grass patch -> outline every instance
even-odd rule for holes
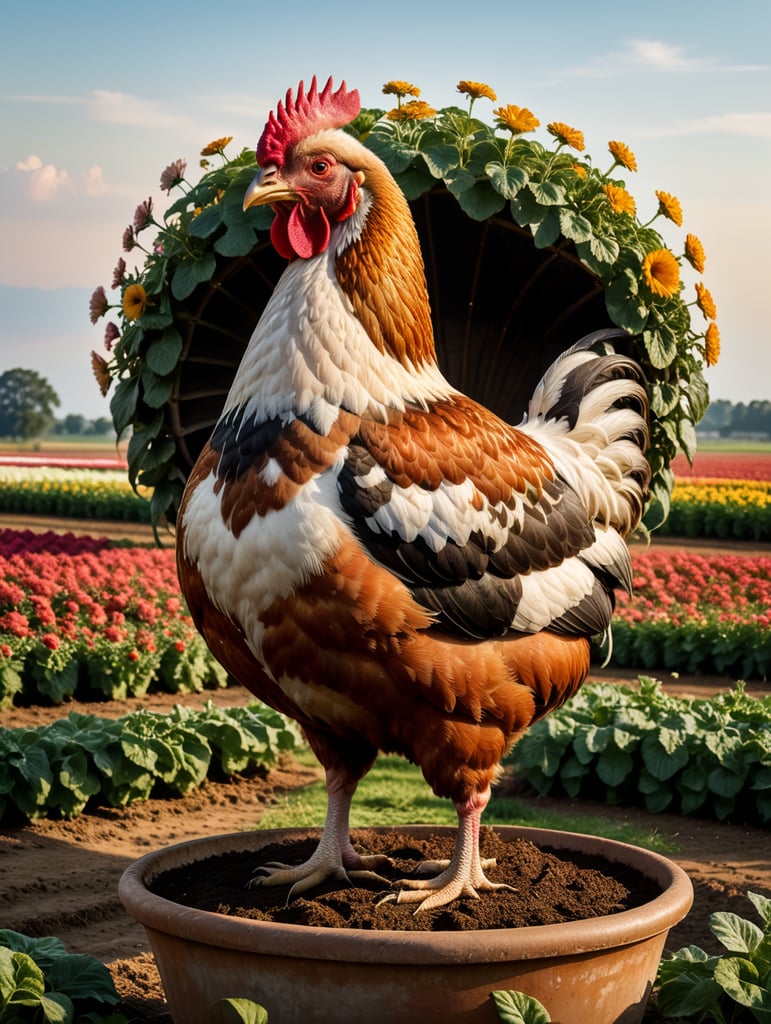
[[[351,812],[351,827],[358,828],[417,823],[456,826],[457,818],[452,802],[434,796],[417,767],[396,756],[380,756],[357,790]],[[483,817],[484,824],[519,825],[590,834],[628,843],[663,853],[675,852],[675,847],[655,829],[646,829],[600,816],[539,810],[517,799],[494,795]],[[276,805],[266,809],[260,820],[260,828],[314,828],[323,826],[327,803],[326,789],[322,780],[285,794]],[[305,765],[316,765],[314,755],[305,747],[293,753],[293,757]]]
[[[766,454],[771,453],[771,441],[724,438],[709,438],[697,437],[697,452],[754,453]]]

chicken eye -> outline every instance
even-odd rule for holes
[[[330,162],[319,158],[313,162],[310,167],[311,171],[315,176],[322,177],[327,174],[330,169]]]

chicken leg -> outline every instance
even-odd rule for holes
[[[394,901],[398,903],[419,903],[416,912],[443,906],[462,896],[478,898],[478,891],[488,891],[513,888],[505,883],[493,883],[484,875],[484,869],[495,865],[495,860],[481,861],[479,850],[479,839],[481,816],[490,798],[490,787],[483,791],[475,794],[465,802],[456,804],[459,822],[455,851],[445,870],[433,879],[403,879],[394,884],[401,886],[400,892],[387,895],[381,902]]]
[[[356,852],[351,843],[349,828],[349,816],[352,799],[356,788],[346,784],[341,773],[332,768],[327,768],[325,777],[328,796],[328,803],[325,823],[318,846],[310,858],[302,864],[295,866],[278,862],[268,863],[257,868],[248,885],[252,887],[258,885],[274,886],[291,885],[287,903],[294,897],[332,878],[344,881],[355,879],[375,881],[387,886],[390,882],[372,870],[389,863],[388,857],[380,855],[362,856]]]

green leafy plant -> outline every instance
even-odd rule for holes
[[[219,1001],[212,1006],[213,1018],[225,1024],[268,1024],[268,1014],[264,1007],[254,1001],[243,998],[226,998]]]
[[[658,972],[657,1011],[665,1019],[675,1019],[685,1024],[765,1024],[771,1020],[771,899],[748,891],[747,897],[761,918],[762,927],[733,913],[719,912],[710,916],[710,929],[726,951],[722,956],[710,956],[697,946],[687,946],[661,961]]]
[[[495,1006],[499,1019],[505,1024],[549,1024],[551,1019],[545,1007],[536,998],[517,991],[493,991],[490,996]]]
[[[587,685],[567,704],[531,728],[513,749],[509,759],[518,773],[541,794],[560,791],[572,797],[601,793],[608,803],[643,803],[651,813],[674,810],[684,814],[712,815],[722,820],[732,817],[771,821],[771,697],[750,698],[739,683],[733,691],[708,700],[686,700],[666,695],[657,681],[642,677],[639,691],[613,685]]]
[[[31,938],[11,930],[0,930],[0,1024],[88,1024],[127,1024],[127,1018],[111,1009],[120,1001],[108,968],[91,956],[69,953],[58,939],[53,937]]]
[[[200,711],[177,706],[167,715],[141,709],[115,720],[72,712],[65,718],[35,729],[0,729],[0,819],[18,815],[31,819],[49,816],[71,818],[80,814],[92,798],[118,808],[160,793],[183,795],[202,784],[207,777],[224,778],[272,763],[296,746],[301,738],[296,726],[268,707],[255,703],[243,708],[219,709],[210,702]]]
[[[704,250],[697,236],[689,233],[672,250],[651,223],[659,217],[680,227],[683,215],[677,198],[661,191],[651,198],[648,220],[643,221],[620,173],[636,171],[636,158],[623,143],[609,142],[610,168],[601,171],[584,151],[583,133],[559,122],[547,124],[545,141],[525,138],[541,124],[529,110],[509,105],[495,109],[493,125],[479,119],[473,109],[478,99],[497,100],[489,85],[463,81],[457,87],[468,99],[468,109],[452,106],[437,111],[422,101],[401,102],[420,91],[408,83],[389,82],[382,91],[398,97],[396,110],[365,109],[347,129],[384,160],[409,201],[435,190],[447,190],[470,220],[481,221],[498,214],[509,215],[518,228],[529,233],[536,249],[567,250],[597,278],[611,321],[636,337],[636,354],[646,373],[652,410],[651,431],[652,496],[646,519],[651,528],[667,518],[673,479],[670,463],[679,450],[693,458],[696,424],[709,404],[703,366],[717,360],[719,341],[713,298],[699,281],[689,301],[680,270],[704,271]],[[242,211],[243,192],[257,169],[252,149],[230,158],[224,152],[231,139],[223,137],[204,148],[204,175],[193,185],[186,178],[186,161],[178,159],[161,174],[161,189],[182,194],[159,216],[150,199],[140,204],[123,237],[123,251],[140,255],[140,265],[130,270],[122,256],[112,277],[119,299],[112,303],[101,285],[90,298],[91,322],[116,311],[104,334],[111,358],[92,353],[92,367],[104,395],[114,385],[110,408],[119,436],[131,428],[127,468],[132,484],[152,488],[152,521],[174,517],[185,481],[184,460],[178,457],[171,405],[185,351],[185,336],[196,322],[203,297],[224,286],[230,261],[255,258],[268,245],[272,212],[262,207]],[[692,306],[698,306],[703,322],[691,321]]]

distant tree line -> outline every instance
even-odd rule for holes
[[[79,434],[93,436],[110,436],[114,431],[112,420],[106,416],[92,421],[81,415],[69,415],[57,421],[54,410],[61,404],[58,395],[46,378],[32,369],[14,368],[0,374],[0,437],[16,440],[31,440],[52,432],[58,434]]]
[[[748,435],[752,436],[765,435],[771,437],[771,401],[761,400],[734,404],[725,400],[712,401],[697,428],[701,432],[715,432],[724,437],[735,435]]]
[[[72,435],[109,436],[114,430],[112,421],[108,416],[89,421],[85,416],[71,414],[56,420],[54,409],[61,404],[59,397],[48,381],[34,370],[16,368],[0,374],[0,437],[22,440],[37,438],[48,433]],[[711,402],[698,427],[699,432],[715,432],[722,436],[743,435],[771,437],[771,401],[761,400],[735,404],[725,400]]]

